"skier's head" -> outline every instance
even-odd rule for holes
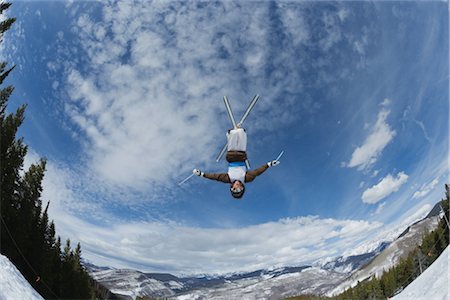
[[[242,198],[242,195],[243,197],[245,191],[245,187],[243,183],[241,181],[237,180],[235,180],[231,185],[230,190],[233,197],[237,199]]]

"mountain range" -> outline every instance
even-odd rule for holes
[[[399,237],[393,241],[381,241],[376,249],[370,252],[346,257],[342,256],[302,266],[290,266],[276,269],[256,270],[252,272],[221,275],[176,276],[165,273],[147,273],[136,270],[99,267],[89,263],[84,263],[90,275],[105,299],[134,299],[138,296],[153,298],[184,299],[278,299],[301,294],[328,295],[335,295],[363,280],[374,275],[378,276],[386,269],[394,265],[417,245],[421,242],[423,234],[437,227],[440,210],[435,206],[425,218],[407,227]]]

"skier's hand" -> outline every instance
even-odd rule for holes
[[[204,173],[197,169],[193,169],[193,171],[192,171],[194,175],[200,176],[204,176]]]
[[[277,160],[273,160],[267,163],[268,167],[276,166],[281,162]]]

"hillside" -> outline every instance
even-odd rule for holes
[[[431,299],[436,300],[446,300],[450,299],[449,292],[449,284],[450,280],[449,275],[449,259],[450,251],[448,246],[445,251],[441,254],[437,260],[399,294],[393,297],[392,300],[403,300],[420,299],[427,300]]]
[[[398,239],[393,242],[368,264],[354,273],[345,281],[327,293],[327,296],[333,296],[339,294],[348,288],[356,285],[358,281],[360,282],[374,275],[378,277],[386,270],[395,265],[420,243],[424,234],[431,231],[436,228],[439,220],[438,216],[431,216],[433,217],[426,218],[410,226]]]
[[[37,300],[44,300],[31,286],[25,279],[21,273],[17,269],[9,260],[6,256],[0,255],[0,300],[14,300],[18,299]]]

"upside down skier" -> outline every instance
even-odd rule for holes
[[[247,145],[247,134],[245,129],[239,127],[227,131],[227,150],[226,159],[228,163],[228,173],[205,173],[197,169],[193,169],[193,174],[206,178],[219,181],[230,184],[230,191],[233,197],[237,199],[241,198],[244,195],[245,187],[244,183],[252,182],[255,178],[263,173],[270,167],[278,165],[281,162],[277,159],[269,162],[252,171],[248,171],[246,165],[247,155],[246,151]]]

